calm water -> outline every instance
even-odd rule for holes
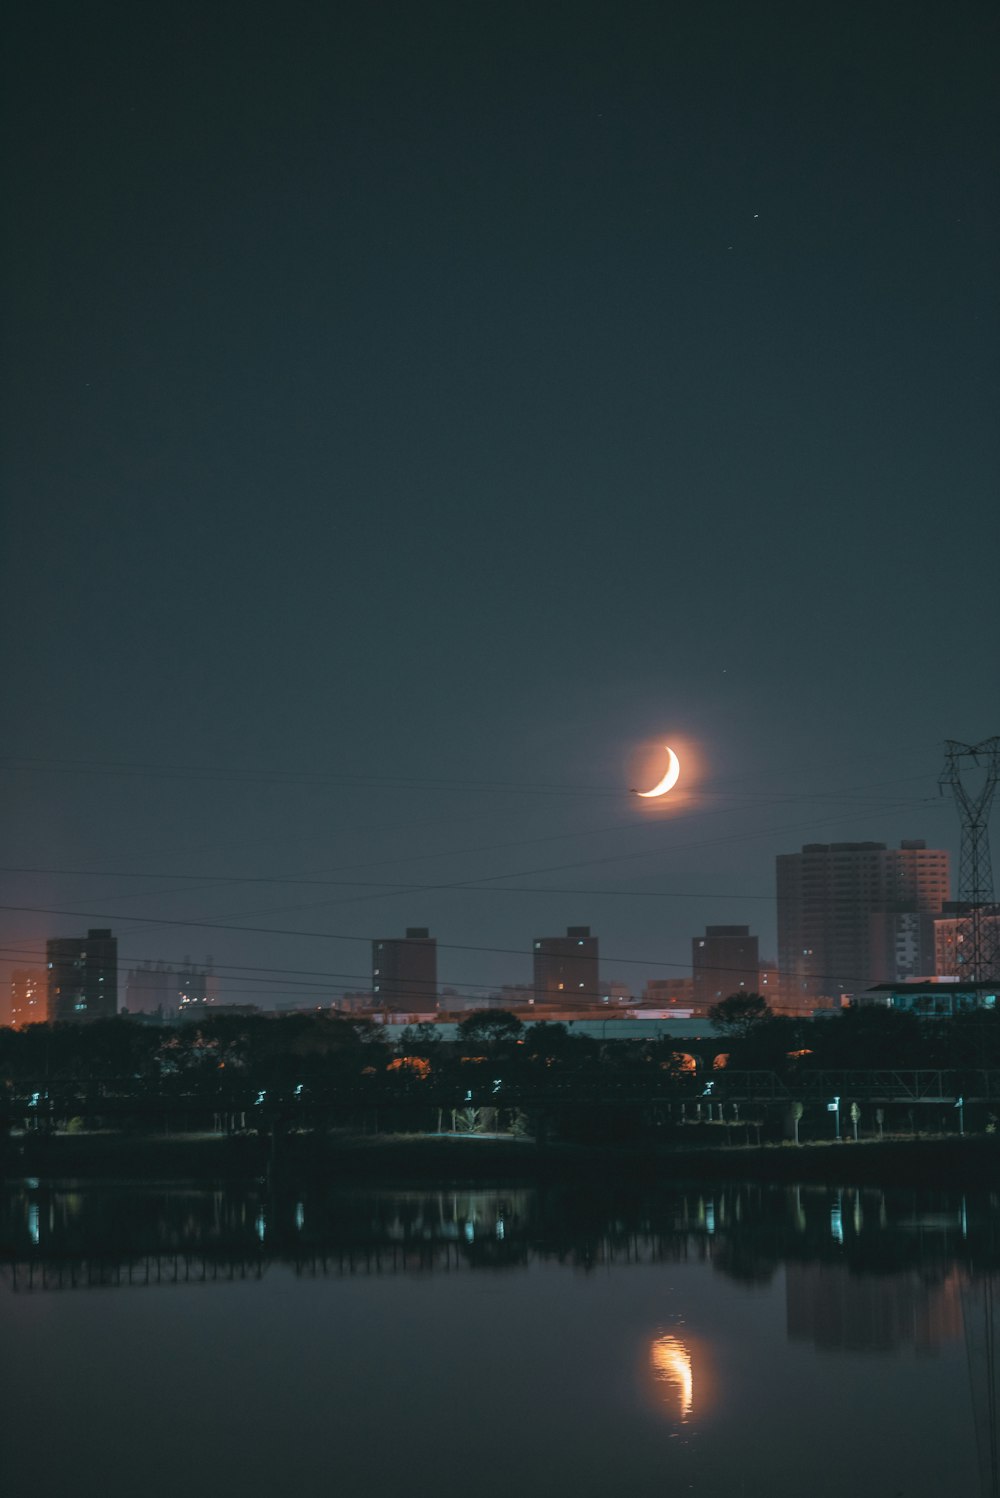
[[[260,1190],[28,1182],[0,1187],[0,1331],[3,1337],[2,1490],[15,1494],[116,1498],[256,1498],[268,1495],[472,1498],[693,1494],[701,1498],[793,1498],[993,1496],[989,1451],[996,1432],[991,1291],[1000,1269],[1000,1202],[983,1196],[751,1187],[670,1189],[658,1194],[519,1190],[343,1191],[313,1187],[279,1196]]]

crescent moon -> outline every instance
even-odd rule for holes
[[[635,791],[638,796],[645,798],[654,798],[662,796],[671,790],[677,782],[680,772],[679,760],[671,747],[665,746],[667,748],[668,760],[667,770],[659,783],[648,791]]]

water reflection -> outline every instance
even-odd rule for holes
[[[342,1491],[391,1498],[413,1492],[412,1473],[391,1468],[392,1451],[414,1452],[435,1472],[442,1428],[455,1452],[435,1489],[444,1498],[466,1491],[457,1473],[474,1466],[483,1498],[548,1498],[558,1490],[595,1498],[617,1489],[796,1498],[803,1492],[924,1495],[976,1490],[977,1455],[982,1498],[997,1498],[996,1284],[1000,1279],[1000,1200],[992,1194],[719,1184],[640,1188],[361,1189],[300,1180],[294,1186],[100,1183],[30,1179],[0,1187],[0,1313],[15,1336],[9,1356],[25,1360],[27,1388],[54,1357],[80,1396],[78,1442],[111,1442],[167,1399],[171,1418],[195,1427],[208,1471],[220,1421],[233,1416],[227,1459],[240,1469],[226,1490],[257,1498],[286,1489],[246,1432],[278,1431],[281,1461],[299,1466],[297,1492],[318,1496],[334,1421],[339,1461],[353,1473]],[[94,1358],[129,1411],[115,1423],[88,1399]],[[168,1455],[146,1498],[201,1497]],[[199,1419],[179,1390],[200,1380],[227,1392]],[[504,1434],[496,1479],[476,1466],[481,1445]],[[935,1421],[962,1431],[962,1446],[935,1457]],[[25,1481],[38,1457],[25,1440],[18,1470]],[[46,1491],[71,1490],[52,1468]],[[383,1438],[388,1410],[395,1440]]]
[[[682,1421],[686,1421],[692,1411],[693,1401],[693,1376],[691,1355],[682,1342],[672,1335],[665,1335],[654,1339],[650,1352],[650,1359],[654,1377],[668,1386],[670,1392],[677,1396]]]
[[[960,1341],[963,1333],[961,1289],[964,1282],[958,1268],[928,1275],[910,1269],[894,1274],[859,1275],[844,1265],[787,1263],[785,1273],[787,1328],[789,1340],[804,1340],[825,1351],[889,1352],[909,1345],[919,1352],[932,1352],[945,1343]]]
[[[704,1193],[694,1188],[658,1192],[536,1189],[360,1190],[301,1184],[288,1195],[246,1185],[212,1186],[45,1182],[33,1178],[0,1187],[0,1254],[8,1281],[21,1289],[60,1269],[77,1270],[75,1282],[104,1281],[154,1258],[183,1261],[189,1279],[195,1265],[290,1263],[301,1273],[424,1271],[462,1267],[500,1272],[548,1260],[590,1272],[603,1265],[698,1262],[745,1285],[766,1286],[785,1267],[789,1336],[830,1348],[929,1346],[954,1333],[959,1277],[1000,1269],[1000,1213],[995,1195],[954,1196],[944,1193],[736,1185]]]

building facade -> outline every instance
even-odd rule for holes
[[[211,957],[201,967],[186,957],[180,969],[162,961],[147,961],[128,971],[125,987],[125,1008],[131,1014],[157,1015],[165,1020],[191,1009],[197,1009],[216,1005],[219,996],[218,982],[213,972]]]
[[[536,1002],[561,1003],[601,1003],[602,997],[599,975],[599,938],[592,936],[589,926],[572,926],[567,928],[566,936],[537,937],[533,944],[534,991]]]
[[[674,977],[664,979],[652,979],[647,981],[644,987],[641,1001],[644,1005],[666,1009],[672,1007],[693,1008],[694,994],[693,977]]]
[[[864,1007],[879,1007],[890,1008],[930,1018],[942,1018],[974,1010],[996,1010],[998,985],[987,982],[971,982],[928,979],[897,983],[886,983],[875,985],[858,996],[857,1003]]]
[[[905,915],[933,917],[939,915],[949,895],[949,863],[947,851],[927,848],[923,840],[906,840],[895,850],[877,842],[806,844],[799,853],[777,856],[778,961],[786,1003],[796,1006],[856,993],[878,981],[894,981],[913,975],[908,969],[926,958],[926,936],[922,956],[917,925],[883,919]]]
[[[967,951],[971,947],[970,907],[958,902],[946,904],[940,917],[933,921],[933,938],[934,964],[932,970],[938,977],[962,978],[970,969],[970,960]],[[979,907],[979,920],[994,949],[1000,947],[1000,905]],[[1000,973],[993,973],[994,981],[1000,980]]]
[[[751,935],[749,926],[733,925],[712,925],[706,927],[704,936],[692,938],[693,1001],[696,1013],[704,1013],[707,1008],[736,993],[757,991],[760,965],[758,937]]]
[[[430,936],[428,928],[407,928],[405,938],[385,938],[372,943],[372,1002],[375,1007],[404,1012],[433,1010],[437,1004],[436,939]]]
[[[46,970],[41,968],[13,970],[11,977],[10,1004],[10,1025],[15,1028],[21,1028],[29,1024],[45,1022],[48,1015]]]
[[[84,1022],[115,1017],[117,1013],[117,941],[110,929],[91,928],[85,938],[51,938],[47,943],[47,980],[48,1020],[55,1022]]]

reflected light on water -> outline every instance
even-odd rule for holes
[[[681,1418],[686,1421],[692,1410],[693,1400],[693,1377],[691,1356],[683,1344],[672,1335],[665,1335],[654,1340],[651,1345],[650,1360],[654,1376],[658,1381],[669,1385],[679,1398]]]

